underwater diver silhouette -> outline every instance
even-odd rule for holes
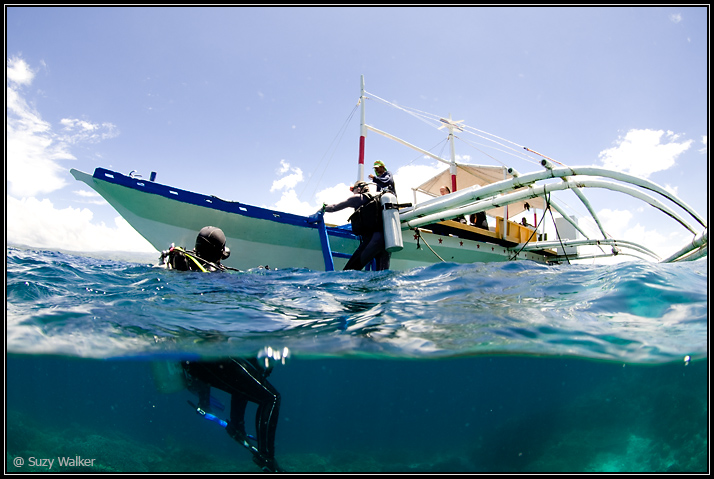
[[[264,472],[283,472],[275,460],[275,436],[278,420],[281,398],[275,387],[266,380],[273,368],[261,365],[257,358],[245,358],[229,357],[217,360],[185,361],[181,363],[187,388],[198,395],[198,406],[189,402],[199,414],[223,426],[229,435],[253,454],[253,460]],[[194,250],[188,251],[182,248],[173,247],[162,253],[161,259],[168,268],[184,271],[223,271],[228,268],[220,264],[221,260],[227,258],[230,253],[225,244],[226,240],[222,229],[210,226],[206,226],[199,232]],[[228,422],[219,419],[212,414],[210,391],[212,387],[226,392],[231,395],[230,418]],[[252,437],[245,432],[245,413],[248,402],[253,402],[257,404],[255,423],[257,446],[251,443]]]
[[[186,361],[182,364],[187,376],[188,388],[199,396],[197,412],[202,415],[211,411],[210,387],[214,387],[231,394],[230,419],[224,426],[230,436],[253,453],[253,461],[266,472],[282,472],[275,459],[275,433],[277,428],[281,397],[278,391],[266,380],[272,368],[262,368],[256,358],[247,359],[231,357],[214,361]],[[258,404],[255,420],[255,426],[257,438],[257,447],[253,446],[245,428],[245,411],[249,401]]]

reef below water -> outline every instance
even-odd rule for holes
[[[269,381],[281,392],[282,404],[276,442],[276,459],[288,472],[376,472],[707,472],[708,465],[707,363],[702,361],[649,365],[635,365],[571,358],[546,358],[527,356],[480,356],[436,360],[294,359],[275,367]],[[232,440],[221,427],[198,416],[187,403],[196,397],[186,390],[166,394],[158,391],[149,361],[104,361],[51,356],[9,355],[7,366],[6,472],[108,473],[113,472],[259,472],[248,452]],[[214,390],[215,399],[226,407],[216,414],[227,416],[230,403],[228,396]],[[249,406],[245,423],[251,428],[253,411]]]

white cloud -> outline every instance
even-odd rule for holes
[[[414,202],[414,194],[411,188],[414,188],[445,170],[447,166],[437,161],[430,165],[409,165],[401,167],[394,173],[394,178],[397,192],[398,202],[403,203]]]
[[[291,174],[274,181],[269,192],[273,192],[277,190],[288,190],[293,189],[304,179],[302,171],[300,168],[292,168],[289,163],[284,160],[280,160],[280,167],[276,174],[283,175],[291,171]]]
[[[49,199],[24,198],[20,200],[7,195],[7,243],[44,248],[57,248],[66,250],[86,252],[95,251],[120,251],[155,252],[154,248],[142,237],[121,217],[116,216],[114,227],[109,227],[103,223],[97,224],[92,222],[94,216],[91,210],[84,208],[78,209],[70,207],[58,210]]]
[[[52,193],[66,186],[67,169],[60,163],[65,160],[75,160],[69,146],[87,142],[94,143],[117,135],[116,127],[109,123],[96,124],[85,120],[63,119],[58,132],[23,98],[22,89],[32,84],[34,74],[26,62],[17,56],[7,60],[6,129],[6,175],[7,189],[6,212],[6,239],[7,243],[35,247],[64,249],[74,251],[128,251],[147,252],[154,251],[150,244],[131,228],[125,220],[116,217],[114,226],[93,223],[93,212],[86,208],[71,208],[57,209],[49,199],[40,197]],[[78,196],[88,197],[88,193],[83,190]]]
[[[623,234],[627,229],[629,224],[633,217],[633,213],[626,210],[619,210],[603,209],[597,213],[606,232],[611,236],[615,238],[623,238]]]
[[[6,135],[7,140],[6,149],[7,159],[6,166],[8,190],[10,194],[18,196],[30,196],[49,193],[65,186],[66,182],[63,177],[64,171],[58,164],[58,160],[71,160],[76,159],[65,146],[55,141],[49,124],[41,119],[38,113],[34,112],[16,90],[8,86],[7,97]]]
[[[636,218],[631,211],[623,210],[601,209],[597,214],[607,234],[616,239],[628,241],[642,245],[662,258],[666,257],[676,252],[691,236],[683,229],[670,230],[669,234],[665,235],[658,230],[649,229],[638,222],[632,220]],[[600,233],[594,233],[592,237],[600,237]],[[628,251],[623,248],[623,252]]]
[[[101,141],[115,137],[119,134],[117,127],[111,123],[106,122],[99,124],[92,123],[84,120],[74,119],[62,119],[59,123],[63,126],[62,133],[59,137],[62,141],[69,144],[86,143],[97,143]]]
[[[118,135],[118,129],[110,123],[95,124],[85,120],[71,119],[63,119],[60,123],[62,127],[58,133],[54,131],[51,124],[43,120],[38,112],[28,104],[22,94],[22,87],[31,85],[34,75],[25,61],[14,56],[7,63],[7,75],[8,79],[6,113],[6,148],[7,160],[6,165],[8,192],[17,197],[26,197],[51,193],[66,186],[66,168],[59,163],[64,160],[76,160],[68,147],[82,143],[95,143]]]
[[[341,183],[334,186],[322,190],[315,195],[318,202],[317,208],[316,208],[310,213],[314,213],[323,204],[334,204],[339,203],[349,198],[352,194],[349,188],[353,183],[348,184],[344,183]],[[325,218],[327,223],[340,225],[348,223],[348,219],[355,210],[348,208],[344,210],[327,214]]]
[[[280,167],[277,171],[277,174],[281,175],[286,173],[290,170],[290,165],[286,160],[282,159],[280,161]]]
[[[670,131],[666,132],[662,130],[640,130],[632,129],[625,136],[619,138],[615,147],[600,152],[599,156],[604,167],[646,178],[656,172],[665,170],[674,166],[677,157],[691,146],[692,140],[678,142],[679,136]]]
[[[269,208],[306,216],[314,213],[320,209],[323,204],[334,204],[344,201],[352,194],[349,189],[353,182],[341,183],[323,189],[314,194],[314,202],[301,201],[295,191],[296,186],[303,181],[302,171],[298,168],[292,168],[287,161],[281,160],[280,167],[275,174],[284,175],[289,172],[293,172],[273,182],[271,191],[282,190],[281,198]],[[445,169],[444,165],[436,163],[430,166],[420,165],[410,165],[399,168],[394,174],[395,182],[397,186],[397,194],[401,203],[414,202],[413,193],[410,187],[415,187]],[[340,225],[348,223],[348,218],[354,211],[350,208],[340,211],[327,214],[325,218],[327,223]],[[373,184],[370,191],[376,191]]]
[[[670,14],[669,17],[670,21],[671,21],[676,24],[681,22],[683,17],[682,16],[680,13],[675,13],[677,14]]]
[[[29,85],[34,77],[34,73],[24,59],[17,57],[12,57],[6,61],[7,80],[18,85]]]
[[[313,213],[317,210],[317,207],[306,202],[300,201],[294,189],[290,189],[283,192],[280,198],[271,209],[276,209],[276,210],[294,214],[303,215],[307,216]]]

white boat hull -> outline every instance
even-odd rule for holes
[[[224,232],[232,255],[223,263],[233,268],[246,269],[262,266],[273,268],[306,268],[314,270],[326,270],[325,261],[316,225],[309,223],[306,217],[261,208],[177,189],[142,179],[128,177],[115,172],[98,168],[93,176],[74,169],[70,171],[76,179],[85,183],[104,197],[131,226],[159,251],[168,249],[171,244],[192,248],[198,231],[208,225],[220,227]],[[443,261],[465,263],[508,261],[515,253],[506,247],[491,243],[434,234],[421,230],[419,236],[412,230],[403,230],[404,249],[392,254],[390,269],[403,270]],[[327,227],[335,270],[341,270],[360,242],[348,228]],[[548,259],[541,254],[529,252],[520,254],[517,258],[543,262]]]

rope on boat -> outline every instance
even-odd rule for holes
[[[417,249],[420,249],[419,241],[421,240],[425,242],[424,243],[429,249],[441,262],[445,262],[445,260],[438,255],[435,251],[421,235],[419,228],[414,229],[417,235]]]
[[[542,224],[546,216],[545,212],[541,217],[540,221],[538,223],[535,227],[530,236],[520,249],[511,257],[510,256],[509,260],[515,260],[535,235],[536,235],[538,230]],[[545,197],[546,201],[545,211],[551,211],[551,218],[552,216],[552,212],[550,209],[550,193]],[[557,227],[554,222],[555,229],[557,235]],[[562,240],[561,242],[561,248],[562,246]],[[567,261],[567,254],[566,259]]]
[[[546,210],[549,211],[551,216],[557,237],[563,251],[563,255],[565,256],[566,262],[567,264],[571,264],[570,263],[566,250],[559,233],[555,219],[553,215],[552,210],[550,207],[550,194],[549,192],[546,198],[547,202]]]

